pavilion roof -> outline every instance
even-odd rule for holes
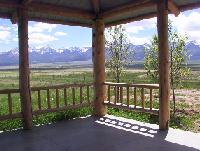
[[[91,27],[94,21],[98,17],[104,19],[106,27],[108,26],[140,20],[148,18],[155,17],[157,12],[156,3],[157,0],[21,0],[0,0],[0,18],[6,18],[11,19],[12,22],[15,23],[17,22],[17,7],[25,7],[28,9],[29,21],[38,21],[57,24],[61,24],[82,26]],[[182,11],[183,11],[200,7],[200,0],[168,0],[168,5],[170,13],[177,15]]]

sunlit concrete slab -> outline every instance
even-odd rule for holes
[[[5,151],[135,151],[141,151],[145,150],[152,151],[195,151],[200,150],[200,134],[173,129],[169,129],[169,131],[164,132],[158,131],[158,125],[139,122],[134,120],[108,115],[104,116],[106,117],[100,118],[90,117],[74,119],[75,120],[66,120],[53,124],[42,126],[35,127],[29,131],[19,130],[11,132],[5,132],[0,134],[0,150]]]

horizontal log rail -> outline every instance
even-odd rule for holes
[[[33,96],[33,93],[37,93],[37,98],[38,99],[32,99],[32,103],[35,100],[36,100],[37,107],[34,106],[33,109],[33,115],[35,115],[52,112],[64,111],[71,108],[76,108],[88,106],[92,105],[92,101],[93,97],[91,95],[90,91],[92,91],[93,85],[94,84],[64,84],[62,85],[58,85],[42,87],[33,87],[31,88],[32,94]],[[46,100],[44,101],[42,101],[42,94],[44,94]]]
[[[45,90],[52,89],[60,89],[74,87],[80,87],[91,86],[94,84],[63,84],[61,85],[54,85],[50,86],[36,87],[31,87],[31,91]]]
[[[4,94],[15,93],[19,93],[21,91],[18,89],[2,89],[1,91],[0,89],[0,94]]]
[[[106,104],[106,105],[114,108],[118,108],[122,109],[139,111],[140,112],[144,112],[156,115],[158,115],[158,106],[159,100],[154,99],[153,96],[157,94],[158,95],[159,87],[159,85],[157,84],[133,84],[121,83],[105,82],[104,84],[107,88],[107,97],[106,95],[107,100],[103,102]],[[154,107],[154,103],[157,103],[157,108]],[[157,89],[157,93],[156,92]],[[148,95],[147,93],[148,91]]]
[[[37,87],[31,87],[32,109],[32,113],[33,115],[37,115],[52,112],[64,111],[68,109],[73,109],[93,105],[93,95],[92,93],[93,89],[93,85],[92,83],[90,84],[66,84],[49,86]],[[0,110],[3,108],[4,112],[0,111],[0,121],[11,119],[22,118],[21,107],[20,98],[20,89],[2,89],[4,90],[0,90],[0,101],[1,105]],[[14,104],[15,106],[18,102],[17,106],[20,106],[17,111],[14,108]],[[6,108],[6,112],[4,108]]]

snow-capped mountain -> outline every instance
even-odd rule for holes
[[[90,60],[92,56],[92,51],[91,47],[82,47],[84,48],[76,47],[64,48],[56,49],[49,46],[45,46],[40,48],[30,47],[29,50],[29,57],[30,63],[45,63],[64,62],[79,61],[83,61]],[[5,52],[0,54],[0,65],[14,65],[18,64],[19,60],[19,52],[18,48],[15,48],[7,52]]]
[[[62,48],[56,49],[49,46],[44,46],[42,47],[30,47],[29,50],[29,55],[30,63],[34,64],[35,63],[48,63],[63,62],[80,61],[84,61],[91,60],[92,58],[92,48],[90,47],[76,47]],[[19,52],[18,48],[15,48],[7,52],[1,53],[0,54],[0,64],[1,66],[6,65],[17,65],[19,61]],[[191,56],[190,58],[192,61],[195,60],[200,60],[200,43],[199,43],[195,41],[191,41],[186,43],[186,48]],[[131,48],[135,51],[134,55],[133,60],[138,61],[142,61],[144,58],[144,54],[145,56],[144,49],[149,47],[148,43],[143,45],[131,45]]]
[[[200,60],[200,43],[196,41],[191,41],[186,43],[186,48],[188,51],[188,52],[191,56],[190,55],[190,60]]]

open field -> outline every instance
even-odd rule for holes
[[[176,118],[172,117],[171,126],[173,127],[180,128],[186,130],[190,130],[200,132],[200,71],[193,71],[191,76],[189,79],[185,79],[183,83],[183,87],[177,90],[176,89],[177,95],[177,111]],[[72,69],[44,70],[31,70],[31,87],[40,86],[44,86],[60,84],[86,83],[90,83],[94,81],[93,80],[92,68],[80,68],[76,69],[70,68]],[[19,86],[18,81],[19,77],[18,70],[11,70],[7,71],[0,71],[0,89],[18,88]],[[46,116],[39,117],[35,117],[34,121],[36,125],[39,123],[48,123],[51,121],[59,120],[63,117],[67,117],[71,115],[73,117],[77,115],[82,115],[91,113],[93,111],[90,109],[85,109],[81,110],[77,110],[78,113],[74,113],[73,111],[68,111],[64,113],[50,114]],[[149,115],[141,113],[136,113],[128,111],[124,111],[116,109],[109,109],[109,113],[116,115],[123,116],[129,118],[133,118],[138,120],[143,121],[154,123],[158,123],[158,117],[153,117]],[[149,79],[147,78],[144,70],[127,70],[127,74],[123,77],[122,82],[131,83],[154,83]],[[5,129],[9,129],[4,126],[10,124],[10,129],[14,128],[19,127],[20,123],[19,121],[5,124],[5,122],[0,122],[0,130]],[[0,114],[6,111],[5,107],[6,101],[0,97],[1,104],[0,105]],[[14,105],[15,105],[15,110],[20,110],[19,105],[19,101],[16,101]],[[113,81],[112,77],[107,73],[107,81]],[[16,100],[18,100],[20,96],[16,96]],[[36,99],[36,97],[33,97],[33,103]]]

